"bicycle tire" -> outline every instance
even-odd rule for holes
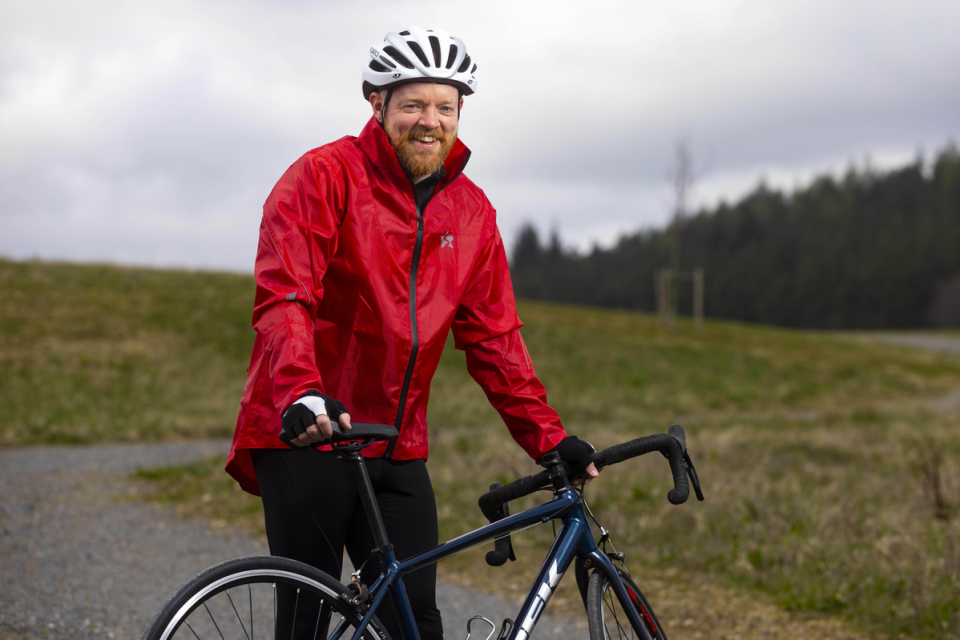
[[[344,637],[350,638],[362,619],[361,613],[342,598],[349,591],[334,578],[306,564],[280,557],[248,557],[228,561],[207,569],[185,584],[154,618],[143,635],[143,640],[172,640],[213,638],[246,640],[290,638],[328,638],[327,632],[345,624],[349,628]],[[364,640],[391,640],[375,616],[363,636]]]
[[[614,640],[644,638],[644,634],[632,626],[607,577],[600,570],[595,570],[589,579],[587,599],[587,612],[589,631],[591,640]],[[618,574],[633,602],[632,604],[646,626],[644,630],[654,640],[668,640],[651,607],[639,589],[626,572],[618,569]]]

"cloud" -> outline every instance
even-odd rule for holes
[[[0,19],[0,254],[250,269],[261,204],[284,169],[306,150],[360,130],[370,114],[358,91],[366,51],[388,31],[412,24],[443,26],[464,39],[478,65],[479,89],[465,107],[461,136],[475,152],[467,172],[486,191],[497,208],[508,244],[522,219],[559,227],[566,242],[582,247],[613,241],[619,232],[662,223],[667,217],[666,175],[676,137],[686,136],[708,168],[698,192],[704,202],[737,196],[765,174],[786,184],[866,155],[909,159],[919,147],[931,151],[958,134],[960,43],[953,32],[960,19],[960,4],[953,2],[712,2],[484,2],[227,2],[173,0],[162,4],[94,0],[81,4],[44,1],[6,4]]]

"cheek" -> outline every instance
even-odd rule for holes
[[[455,137],[458,131],[458,124],[455,119],[452,121],[445,121],[441,122],[441,127],[445,135],[449,137]]]
[[[402,123],[392,122],[388,121],[387,132],[390,138],[398,141],[404,139],[410,131],[410,127],[406,126]]]

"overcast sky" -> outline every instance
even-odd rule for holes
[[[369,47],[381,44],[384,33],[414,24],[441,27],[462,38],[478,67],[478,91],[464,106],[460,137],[474,152],[466,173],[490,196],[509,244],[524,221],[558,229],[568,246],[608,245],[622,232],[663,224],[669,215],[668,171],[675,139],[687,137],[703,171],[695,195],[700,204],[737,199],[763,178],[787,188],[867,158],[878,168],[904,164],[923,151],[928,157],[960,134],[960,1],[644,1],[325,2],[189,1],[141,2],[36,0],[0,4],[0,255],[252,270],[262,203],[279,176],[302,152],[360,130],[371,113],[361,97],[360,75]]]

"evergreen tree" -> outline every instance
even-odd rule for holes
[[[951,143],[926,168],[922,160],[890,172],[851,168],[843,178],[821,177],[807,187],[789,195],[761,185],[737,203],[703,211],[666,230],[642,232],[621,237],[613,247],[580,255],[563,249],[555,230],[547,246],[542,246],[535,227],[525,225],[513,249],[512,268],[517,295],[531,298],[653,311],[655,306],[654,276],[657,270],[671,265],[671,239],[683,245],[681,269],[705,268],[707,278],[706,313],[710,316],[787,326],[817,328],[901,328],[960,323],[952,311],[960,277],[960,154]],[[680,312],[689,313],[691,303],[689,290],[680,297]]]

